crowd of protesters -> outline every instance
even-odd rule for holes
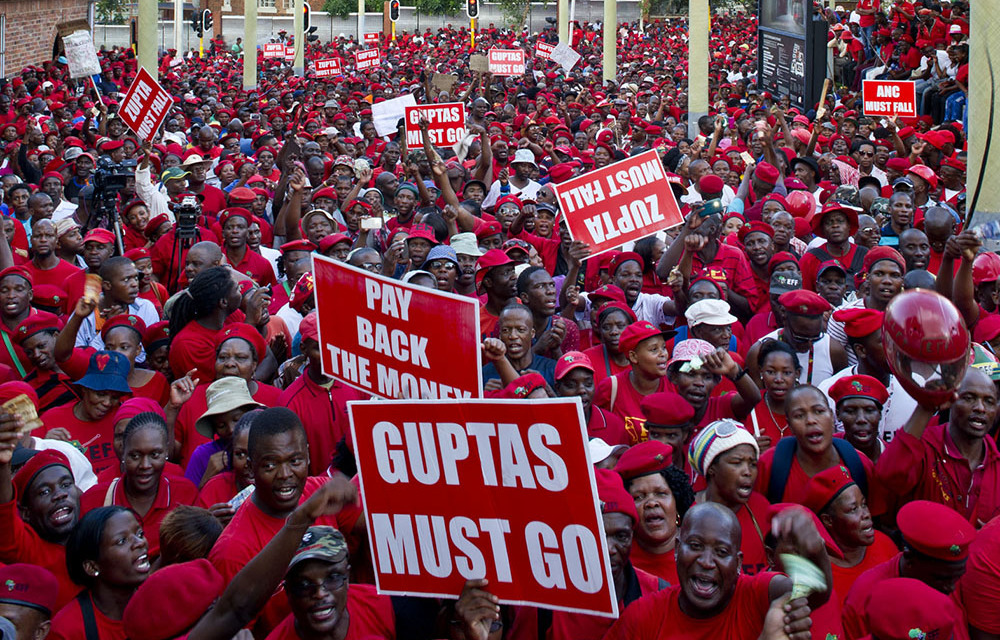
[[[493,27],[479,30],[473,52],[467,29],[442,28],[383,42],[379,68],[353,72],[354,39],[308,45],[304,79],[283,60],[262,59],[256,91],[243,91],[241,46],[214,40],[204,57],[170,50],[160,55],[159,79],[176,103],[154,139],[137,139],[116,112],[138,66],[132,50],[101,50],[102,76],[72,81],[64,57],[29,67],[0,85],[0,170],[4,239],[0,243],[0,615],[0,637],[22,640],[285,639],[410,639],[791,638],[966,639],[1000,638],[1000,457],[996,444],[1000,379],[1000,259],[965,222],[969,3],[859,0],[856,10],[827,9],[836,75],[826,103],[800,108],[755,87],[756,21],[744,14],[713,17],[709,115],[687,128],[687,26],[682,19],[619,26],[617,81],[601,82],[601,25],[579,24],[571,36],[580,60],[569,72],[535,55],[535,42],[556,37]],[[455,600],[390,596],[376,592],[345,403],[369,398],[323,372],[316,314],[353,313],[345,307],[316,308],[311,258],[316,253],[409,284],[478,299],[486,398],[578,397],[582,402],[620,619],[500,604],[485,580],[470,580]],[[684,223],[598,256],[570,236],[555,188],[569,179],[651,149],[659,152]],[[953,302],[952,335],[970,364],[952,397],[929,402],[889,367],[883,334],[888,304],[908,290],[936,291]],[[402,129],[379,136],[372,105],[408,93],[420,103],[462,102],[469,136],[454,148],[407,148]],[[866,78],[915,79],[920,117],[876,119],[861,114],[860,82]],[[526,75],[500,78],[470,70],[470,55],[494,47],[526,50]],[[827,588],[793,599],[785,555],[807,558],[825,575]],[[311,62],[341,56],[347,75],[317,80]],[[922,338],[919,325],[906,334],[917,352]]]

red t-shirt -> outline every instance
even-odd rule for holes
[[[626,430],[630,439],[629,445],[634,445],[646,439],[644,425],[646,420],[640,406],[641,401],[645,396],[635,389],[629,378],[629,372],[625,371],[602,381],[597,385],[592,402],[596,406],[603,408],[620,417],[624,420]],[[671,389],[666,377],[662,377],[655,392],[661,392]],[[618,380],[613,407],[610,399],[613,394],[614,380]]]
[[[42,414],[40,418],[47,430],[59,427],[67,429],[74,440],[78,441],[84,448],[84,453],[92,465],[94,472],[98,474],[111,467],[117,466],[119,462],[113,449],[114,418],[115,412],[111,411],[99,421],[93,422],[80,420],[75,415],[73,409],[78,403],[75,402],[56,407]]]
[[[598,344],[582,352],[589,357],[594,367],[594,380],[595,386],[612,375],[631,370],[631,365],[619,366],[614,361],[607,352],[606,347],[602,344]]]
[[[220,212],[227,208],[227,204],[225,194],[221,189],[205,184],[200,194],[205,197],[202,206],[202,211],[206,216],[217,217]]]
[[[621,444],[630,445],[630,437],[622,418],[599,407],[592,405],[590,418],[587,425],[588,438],[600,438],[608,444],[613,446]]]
[[[344,640],[371,640],[376,639],[394,640],[396,636],[396,624],[391,599],[387,596],[377,594],[375,586],[364,584],[351,584],[348,589],[346,612],[349,616],[349,626]],[[293,615],[289,615],[267,636],[267,640],[298,640],[302,637],[296,632]]]
[[[239,491],[236,484],[234,471],[226,471],[212,477],[201,489],[194,505],[200,507],[207,509],[216,504],[227,502],[233,498]]]
[[[148,555],[152,558],[159,556],[159,532],[162,521],[167,514],[179,505],[193,505],[198,495],[198,490],[190,481],[182,477],[170,477],[163,475],[160,480],[158,491],[151,508],[144,516],[140,516],[130,503],[126,495],[123,481],[114,481],[100,482],[85,492],[81,498],[81,515],[103,506],[121,506],[132,510],[143,529],[148,545]],[[116,485],[109,501],[108,494],[113,482]]]
[[[880,0],[859,0],[856,8],[859,9],[880,11]],[[869,15],[860,15],[859,26],[866,27],[875,25],[875,17],[874,13]]]
[[[653,554],[643,549],[637,542],[633,541],[629,557],[634,567],[664,580],[671,585],[678,585],[676,557],[674,548],[663,554]]]
[[[168,402],[170,390],[170,383],[164,375],[155,370],[152,377],[146,383],[139,387],[132,387],[132,393],[133,397],[141,397],[150,399],[162,406]]]
[[[36,266],[33,261],[26,262],[23,267],[29,271],[32,277],[33,288],[43,285],[55,286],[66,292],[70,300],[74,302],[82,295],[85,283],[85,274],[83,270],[62,259],[61,258],[55,268],[44,270]],[[71,305],[67,307],[68,309],[72,309]]]
[[[65,546],[43,540],[34,529],[23,521],[19,515],[16,500],[0,504],[0,562],[8,564],[21,563],[33,564],[47,569],[57,578],[58,586],[57,609],[61,608],[81,591],[81,587],[69,579],[65,554]]]
[[[268,260],[259,254],[247,248],[243,257],[239,263],[234,265],[230,262],[234,269],[242,275],[245,275],[252,279],[258,286],[266,286],[268,285],[277,286],[277,281],[274,274],[274,270]],[[228,262],[228,256],[226,258]]]
[[[304,373],[285,390],[277,400],[276,406],[283,406],[290,409],[298,415],[310,418],[303,421],[309,443],[310,465],[310,475],[319,475],[324,473],[329,466],[338,442],[349,433],[350,423],[346,405],[350,401],[367,399],[365,394],[335,381],[328,389],[310,380],[308,373]]]
[[[899,550],[889,537],[879,531],[875,531],[875,539],[873,544],[867,548],[863,560],[858,564],[852,567],[842,567],[832,563],[832,571],[834,591],[843,605],[850,590],[857,579],[868,570],[889,560],[897,555]]]
[[[797,456],[793,454],[791,468],[780,503],[787,503],[804,504],[806,499],[806,486],[811,476],[806,473],[799,462]],[[776,449],[777,442],[772,442],[772,446],[760,456],[758,464],[758,472],[755,490],[767,497],[774,454]],[[868,502],[874,516],[882,512],[876,509],[881,503],[873,499],[875,486],[874,475],[874,466],[866,456],[859,451],[858,455],[865,469],[868,482],[869,492]]]
[[[981,529],[971,545],[965,573],[960,582],[960,595],[970,626],[989,634],[1000,634],[1000,609],[997,605],[1000,600],[1000,518],[996,518]]]
[[[216,349],[219,343],[218,337],[220,332],[203,326],[196,320],[192,320],[171,339],[169,354],[169,363],[176,379],[182,377],[189,371],[195,369],[195,375],[201,383],[215,381],[215,372]]]
[[[88,640],[83,621],[83,616],[79,602],[75,598],[61,609],[52,619],[50,637],[59,640]],[[102,613],[95,603],[93,607],[94,617],[98,634],[98,640],[128,640],[121,620],[113,620]],[[89,593],[86,597],[90,598]]]
[[[752,492],[748,501],[736,514],[741,527],[742,536],[741,541],[741,550],[743,554],[742,572],[747,575],[754,575],[768,569],[769,564],[764,545],[764,537],[771,528],[770,517],[770,504],[764,496],[756,492]]]
[[[604,636],[605,640],[633,640],[639,638],[646,640],[720,640],[757,640],[763,628],[764,619],[770,605],[769,590],[770,581],[778,574],[770,572],[764,572],[754,576],[740,575],[732,598],[724,610],[713,617],[703,619],[688,617],[679,606],[680,585],[642,598],[631,605]]]

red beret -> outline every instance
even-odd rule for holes
[[[821,472],[810,478],[805,487],[806,494],[802,504],[818,515],[837,498],[842,491],[855,483],[847,468],[842,465],[837,465]]]
[[[973,339],[974,342],[983,343],[993,340],[1000,334],[1000,315],[996,314],[986,314],[980,317],[974,328]],[[37,299],[37,292],[35,296]]]
[[[23,266],[11,266],[0,271],[0,280],[12,275],[15,275],[20,277],[27,281],[29,285],[33,285],[33,279],[30,272]]]
[[[252,203],[256,198],[256,194],[251,189],[244,187],[236,187],[229,193],[229,202],[231,205],[246,204]]]
[[[941,162],[941,166],[946,166],[957,170],[963,172],[967,170],[966,164],[956,159],[949,157],[945,157]]]
[[[300,239],[282,244],[279,250],[283,253],[294,251],[302,251],[311,252],[317,250],[317,245],[308,240]]]
[[[905,173],[909,169],[910,165],[909,161],[905,158],[895,157],[893,158],[889,158],[886,162],[886,168],[897,171],[901,173]]]
[[[169,342],[170,338],[169,331],[169,321],[161,321],[148,326],[143,339],[144,348],[148,351],[153,350]]]
[[[621,476],[613,471],[606,469],[595,469],[595,480],[602,513],[621,513],[630,517],[634,527],[638,520],[638,515],[633,498],[625,489]]]
[[[944,639],[953,637],[953,630],[956,618],[956,606],[951,598],[917,579],[900,577],[882,580],[865,603],[864,609],[870,636],[882,640]]]
[[[742,243],[748,235],[752,233],[763,233],[773,239],[774,235],[774,231],[772,226],[764,222],[755,220],[741,227],[738,233],[738,238]]]
[[[27,607],[39,610],[50,615],[54,613],[56,608],[59,585],[57,580],[51,572],[35,564],[18,563],[0,567],[0,585],[5,586],[0,591],[0,604],[8,604]]]
[[[18,471],[14,476],[12,482],[15,489],[15,493],[19,500],[24,497],[33,480],[42,471],[51,466],[64,466],[72,476],[72,469],[66,456],[57,450],[47,449],[38,452],[29,459]]]
[[[484,221],[476,232],[477,239],[480,241],[491,236],[502,233],[502,226],[497,220],[490,220],[488,221]]]
[[[152,258],[148,250],[144,248],[135,248],[129,250],[124,253],[124,257],[128,258],[134,262],[143,259]]]
[[[224,226],[228,220],[234,217],[242,217],[249,227],[249,225],[253,216],[248,210],[240,207],[232,207],[223,211],[219,217],[219,222],[220,226]]]
[[[104,341],[108,333],[113,329],[121,326],[129,328],[138,333],[141,341],[147,330],[145,323],[139,316],[132,314],[121,314],[112,318],[105,322],[101,330],[101,337]]]
[[[667,391],[650,394],[643,398],[639,405],[646,420],[646,427],[654,426],[665,427],[677,427],[688,426],[695,414],[695,410],[683,397],[676,393]]]
[[[614,301],[622,303],[626,303],[626,298],[624,292],[618,286],[611,284],[605,284],[590,293],[588,297],[592,304],[600,304],[597,300]]]
[[[144,235],[149,236],[165,223],[170,223],[170,217],[165,213],[161,213],[151,218],[143,230]]]
[[[254,350],[256,354],[258,362],[262,360],[265,356],[266,344],[263,337],[255,328],[248,324],[244,323],[232,323],[224,329],[219,341],[220,348],[225,341],[235,338],[246,340]]]
[[[648,440],[630,448],[624,452],[615,466],[615,470],[621,477],[624,482],[628,482],[636,478],[657,473],[672,465],[672,447],[656,440]]]
[[[35,313],[30,315],[16,327],[13,337],[15,342],[19,345],[29,337],[45,330],[59,331],[62,327],[62,323],[57,315],[52,313],[40,310]]]
[[[906,269],[904,260],[900,253],[894,248],[887,246],[876,246],[866,253],[863,262],[863,270],[866,274],[875,263],[884,260],[889,260],[894,262],[900,267],[901,271],[905,273]]]
[[[164,640],[181,636],[197,622],[224,591],[226,584],[223,578],[207,559],[197,560],[167,566],[151,574],[130,599],[122,617],[123,626],[128,637],[149,640]]]
[[[505,195],[497,200],[495,204],[495,209],[499,209],[502,205],[508,203],[516,205],[519,210],[523,208],[523,204],[520,198],[514,195]]]
[[[609,266],[609,271],[611,275],[615,274],[620,266],[629,261],[635,261],[639,264],[640,271],[644,269],[644,262],[642,258],[638,253],[632,252],[622,252],[614,256],[611,260]]]
[[[853,338],[861,338],[872,334],[881,329],[884,319],[884,313],[878,310],[863,308],[849,308],[837,310],[833,314],[833,318],[843,324],[846,335]]]
[[[771,164],[767,162],[760,162],[754,171],[754,177],[755,177],[766,184],[775,185],[780,176],[779,170]]]
[[[552,166],[549,171],[549,177],[551,182],[558,184],[567,181],[572,177],[575,170],[578,165],[569,162],[567,163],[562,163]]]
[[[337,244],[344,242],[352,243],[350,237],[342,233],[335,233],[330,235],[325,236],[320,242],[318,249],[320,253],[324,254]]]
[[[840,378],[829,388],[829,396],[837,403],[844,399],[851,398],[862,398],[871,399],[883,407],[888,399],[888,391],[882,383],[873,377],[865,375],[853,375]]]
[[[0,384],[0,403],[6,402],[20,395],[27,395],[37,409],[39,402],[38,394],[33,387],[29,384],[19,380],[15,380]]]
[[[797,290],[784,293],[778,298],[778,302],[784,307],[787,312],[793,315],[820,315],[832,309],[830,303],[813,291],[805,290]]]
[[[83,241],[84,243],[89,242],[97,242],[101,244],[110,244],[115,242],[115,238],[114,233],[106,229],[100,228],[95,228],[90,231],[84,236]]]
[[[698,189],[701,194],[710,194],[721,193],[724,189],[724,182],[719,176],[710,173],[701,177],[698,183]]]
[[[975,528],[955,510],[945,505],[923,500],[914,500],[904,505],[899,511],[897,517],[897,525],[905,543],[915,551],[929,557],[946,561],[962,561],[968,556],[969,546],[976,534]]]

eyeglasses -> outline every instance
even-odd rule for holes
[[[867,152],[857,151],[858,155],[866,157],[870,157],[874,155],[874,152]]]
[[[382,263],[370,262],[365,262],[360,265],[363,269],[371,271],[376,273],[381,272],[382,268]]]
[[[317,583],[310,581],[302,580],[291,582],[286,582],[285,587],[288,592],[294,597],[298,598],[307,597],[316,597],[320,588],[329,593],[338,590],[346,584],[348,580],[348,576],[342,573],[334,572],[326,576],[321,583]]]
[[[435,260],[427,265],[428,269],[435,270],[455,271],[458,268],[456,264],[448,260]]]

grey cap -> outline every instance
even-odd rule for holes
[[[456,266],[460,266],[456,252],[453,248],[447,245],[440,244],[434,246],[427,254],[424,264],[428,264],[434,260],[445,259],[452,261]]]
[[[793,291],[798,290],[802,288],[802,279],[800,275],[796,273],[784,272],[777,272],[772,275],[770,282],[769,293],[773,295],[779,295]]]

